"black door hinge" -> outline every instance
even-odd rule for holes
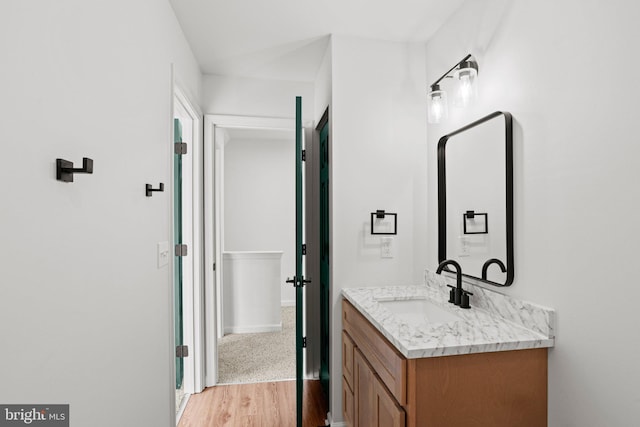
[[[301,153],[301,159],[302,161],[306,161],[306,150],[303,149]]]
[[[303,337],[302,340],[302,347],[305,348],[307,347],[307,337]]]
[[[302,244],[302,255],[307,255],[307,248],[306,244]]]
[[[176,244],[175,247],[175,256],[187,256],[188,252],[188,249],[186,244]]]
[[[176,346],[176,357],[179,358],[183,358],[188,357],[188,346],[184,345],[180,346]]]
[[[175,154],[182,155],[187,154],[187,144],[183,142],[178,142],[174,143],[174,152]]]

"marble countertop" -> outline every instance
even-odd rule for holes
[[[350,302],[407,358],[418,358],[500,351],[550,347],[554,346],[554,333],[555,311],[551,309],[517,299],[466,283],[463,287],[472,291],[474,295],[471,299],[471,309],[462,309],[448,302],[448,289],[445,285],[453,283],[448,279],[428,272],[425,285],[411,286],[388,286],[382,287],[350,288],[342,290],[344,298]],[[435,323],[408,321],[404,316],[395,314],[384,306],[384,301],[414,300],[413,299],[426,300],[430,303],[458,317],[454,320]]]

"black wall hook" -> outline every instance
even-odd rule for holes
[[[93,160],[89,158],[83,157],[83,164],[82,168],[73,168],[73,163],[69,161],[62,159],[56,159],[56,179],[65,182],[74,182],[74,173],[84,173],[93,174]]]
[[[163,183],[159,183],[159,188],[155,189],[152,188],[152,184],[146,184],[146,195],[147,197],[151,197],[153,192],[164,192],[164,185]]]

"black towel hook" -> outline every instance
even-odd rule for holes
[[[145,189],[146,187],[146,195],[147,197],[151,197],[153,192],[164,192],[164,185],[163,183],[159,183],[159,188],[155,189],[152,188],[152,184],[146,184]]]
[[[82,173],[93,174],[93,160],[89,158],[83,157],[83,164],[82,168],[74,168],[73,163],[67,160],[61,159],[56,159],[56,179],[65,182],[74,182],[74,173]]]

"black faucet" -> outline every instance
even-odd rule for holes
[[[474,295],[467,291],[462,288],[462,269],[459,263],[453,260],[446,260],[440,263],[436,271],[437,274],[441,274],[444,268],[450,265],[456,268],[456,288],[450,285],[446,285],[451,288],[449,302],[461,307],[462,308],[470,308],[469,301],[469,295]]]
[[[483,280],[487,280],[487,271],[490,265],[496,263],[504,274],[506,271],[506,267],[503,262],[496,258],[493,258],[488,260],[483,264],[482,271],[482,278]]]

